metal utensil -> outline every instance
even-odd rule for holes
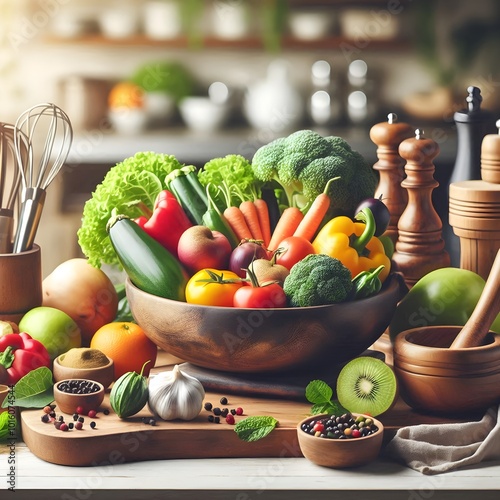
[[[21,211],[14,240],[13,253],[19,253],[32,247],[41,216],[46,195],[46,189],[54,179],[66,161],[73,139],[73,132],[70,120],[66,113],[57,105],[50,103],[43,103],[30,108],[20,115],[16,123],[16,132],[14,136],[15,151],[17,156],[19,167],[22,163],[21,131],[25,133],[29,144],[26,167],[20,168],[22,188]],[[40,151],[35,151],[34,143],[36,139],[40,139],[40,129],[44,133],[42,137],[43,145]]]
[[[21,179],[20,170],[22,166],[18,167],[16,164],[17,160],[14,143],[15,125],[0,122],[0,254],[12,252],[13,245],[12,242],[14,222],[14,212],[19,195]],[[27,156],[28,148],[28,142],[26,137],[21,131],[19,134],[21,153],[20,155],[24,162]]]

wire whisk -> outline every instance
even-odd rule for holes
[[[46,190],[62,168],[68,156],[73,140],[73,131],[69,117],[60,107],[51,103],[43,103],[30,108],[20,115],[16,122],[14,137],[14,146],[22,184],[21,211],[13,246],[13,252],[18,253],[31,249],[34,240],[41,216],[46,195]],[[22,145],[22,133],[26,136],[28,143],[28,152],[23,164]],[[37,150],[34,145],[37,140],[44,142],[41,149]]]
[[[7,123],[0,123],[0,253],[8,253],[12,252],[13,242],[14,213],[19,196],[21,183],[21,167],[16,166],[17,158],[14,142],[15,126]],[[26,160],[28,152],[28,141],[24,133],[19,132],[18,137],[20,141],[19,148],[20,155],[24,164]]]

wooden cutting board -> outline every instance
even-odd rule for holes
[[[247,443],[239,439],[232,426],[221,419],[220,425],[208,421],[209,411],[203,410],[197,418],[189,422],[175,421],[168,422],[160,421],[154,426],[142,424],[142,417],[150,416],[147,407],[134,417],[122,421],[111,410],[109,415],[104,415],[101,411],[95,421],[97,425],[95,429],[89,427],[90,418],[86,417],[83,430],[57,431],[53,425],[41,422],[42,410],[25,410],[21,412],[22,432],[23,439],[33,454],[46,461],[57,464],[75,466],[107,465],[126,462],[163,459],[242,457],[294,457],[302,455],[298,446],[296,428],[299,421],[308,416],[311,406],[308,402],[286,400],[282,398],[271,398],[226,394],[222,392],[207,392],[205,401],[221,407],[220,398],[226,395],[228,399],[227,408],[243,407],[244,415],[235,417],[237,422],[247,416],[270,415],[279,420],[279,426],[263,439],[252,443]],[[398,401],[394,408],[380,418],[386,428],[384,437],[386,441],[392,437],[397,429],[402,426],[423,423],[461,422],[480,418],[482,414],[462,419],[449,419],[415,413],[402,402]],[[108,394],[100,409],[110,408]],[[71,415],[65,415],[65,421],[72,422]]]

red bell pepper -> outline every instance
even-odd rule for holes
[[[51,358],[45,346],[39,341],[32,338],[28,333],[16,333],[8,334],[0,338],[0,363],[6,370],[7,378],[3,383],[7,385],[12,385],[16,383],[25,375],[37,368],[44,366],[50,368],[51,366]]]
[[[186,229],[192,226],[191,222],[181,206],[173,194],[168,190],[163,190],[158,195],[155,201],[153,213],[149,219],[143,215],[135,220],[149,235],[160,243],[173,255],[177,258],[177,247],[180,236]]]

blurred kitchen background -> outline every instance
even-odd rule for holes
[[[50,187],[36,241],[41,245],[45,275],[63,260],[80,255],[76,236],[84,203],[110,167],[138,151],[153,151],[176,155],[181,162],[202,166],[208,159],[236,152],[250,158],[260,145],[299,128],[313,128],[325,134],[342,136],[372,164],[376,161],[376,147],[369,139],[369,128],[393,112],[439,142],[442,151],[436,160],[436,177],[445,188],[455,161],[457,144],[453,113],[466,106],[467,86],[475,85],[482,90],[482,106],[500,117],[500,67],[497,60],[500,43],[500,2],[496,0],[374,0],[370,1],[320,0],[0,0],[0,121],[13,123],[18,115],[31,105],[51,100],[69,113],[76,135],[67,165]]]

